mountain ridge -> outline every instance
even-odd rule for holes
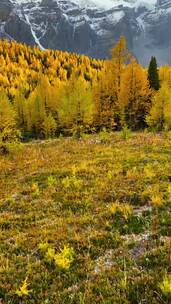
[[[142,64],[148,64],[150,55],[157,55],[160,64],[167,63],[171,63],[170,53],[171,47],[171,38],[169,35],[169,29],[171,25],[171,0],[146,1],[132,0],[123,1],[109,0],[105,1],[105,6],[101,0],[88,1],[72,0],[34,0],[29,1],[21,0],[2,0],[0,4],[0,38],[12,39],[32,45],[38,45],[42,50],[49,48],[69,51],[83,54],[98,58],[105,58],[111,56],[109,51],[121,35],[125,35],[129,48]]]

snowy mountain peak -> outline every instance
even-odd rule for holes
[[[79,5],[79,6],[84,7],[88,6],[89,7],[91,6],[106,9],[110,9],[116,7],[122,6],[125,7],[129,7],[134,8],[132,7],[138,8],[136,7],[144,6],[150,8],[154,7],[156,5],[157,1],[158,0],[143,0],[145,1],[137,0],[99,0],[75,0],[73,1]]]
[[[138,0],[95,0],[72,0],[71,2],[75,3],[76,4],[80,7],[84,8],[93,7],[104,9],[110,9],[112,8],[121,6],[126,7],[137,7],[141,6],[150,7],[154,7],[156,4],[158,0],[142,0],[144,1]],[[41,0],[9,0],[13,3],[17,4],[34,3],[39,3],[43,1]],[[61,1],[55,0],[49,0],[49,2],[51,2],[56,1],[57,3]]]
[[[129,47],[141,62],[147,64],[151,55],[156,55],[161,63],[166,62],[171,63],[171,39],[169,30],[171,26],[171,0],[0,0],[0,36],[2,38],[13,39],[33,45],[37,45],[42,49],[50,48],[82,53],[92,56],[103,58],[109,56],[109,50],[119,38],[123,34],[127,39]]]

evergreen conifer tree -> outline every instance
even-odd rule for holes
[[[157,61],[155,57],[153,56],[151,59],[148,70],[148,76],[150,87],[151,88],[155,90],[159,90],[160,88],[159,74],[158,72]]]

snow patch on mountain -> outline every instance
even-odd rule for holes
[[[41,44],[34,30],[33,29],[33,28],[29,19],[29,16],[27,15],[25,15],[25,17],[27,24],[31,25],[30,26],[31,32],[35,41],[35,43],[39,46],[41,50],[45,50],[45,49]]]
[[[76,3],[81,7],[95,7],[103,9],[110,9],[116,7],[128,7],[132,8],[134,7],[136,8],[141,7],[145,7],[149,9],[150,9],[156,6],[157,0],[74,0],[72,1]]]
[[[110,9],[112,8],[121,6],[126,7],[135,7],[135,8],[139,7],[144,6],[148,8],[151,8],[155,6],[157,2],[157,0],[73,0],[67,2],[72,2],[76,4],[80,7],[86,8],[90,7],[94,7],[104,9]],[[17,4],[34,3],[39,3],[43,1],[41,0],[9,0],[13,3]],[[56,0],[57,3],[62,1],[60,1]],[[48,1],[52,1],[54,0],[50,0]]]
[[[19,4],[32,3],[37,3],[35,2],[39,3],[43,1],[41,0],[11,0],[9,1],[15,4]]]

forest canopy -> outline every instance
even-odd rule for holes
[[[135,131],[149,127],[158,130],[171,130],[171,112],[170,108],[171,90],[171,67],[167,66],[157,67],[157,62],[155,57],[152,58],[148,69],[139,64],[135,58],[131,55],[127,47],[125,38],[121,37],[117,44],[112,48],[110,60],[97,60],[86,56],[59,51],[50,50],[42,51],[37,47],[32,48],[23,44],[12,41],[0,41],[0,138],[1,142],[8,141],[8,138],[14,137],[16,140],[16,134],[20,134],[19,137],[24,139],[33,138],[46,138],[58,136],[61,134],[77,134],[78,137],[84,132],[98,131],[104,128],[112,130],[120,130],[125,127]],[[8,137],[3,135],[8,133]]]

